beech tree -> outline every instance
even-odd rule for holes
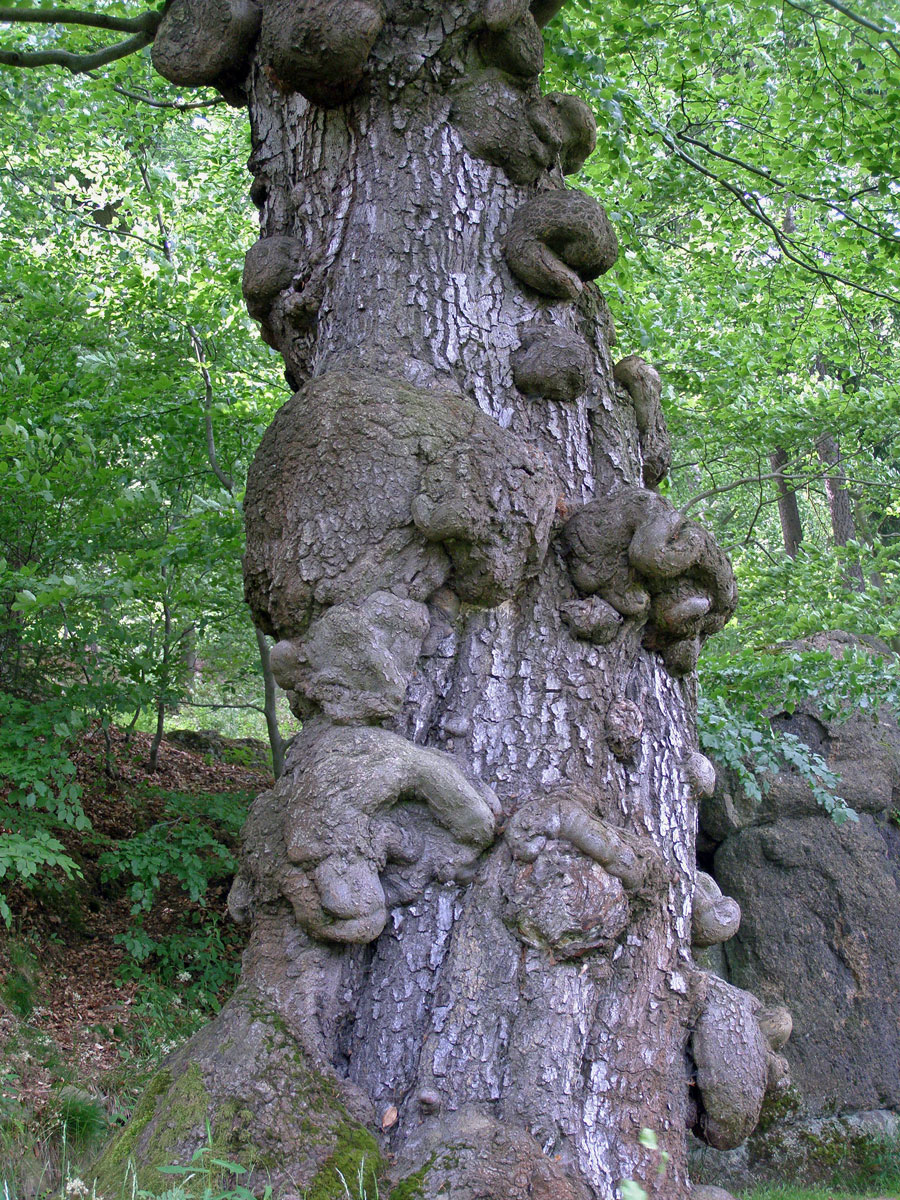
[[[243,296],[296,391],[264,435],[246,492],[245,592],[259,630],[275,639],[271,667],[302,722],[277,785],[253,805],[229,908],[252,928],[239,989],[212,1024],[171,1056],[97,1169],[107,1191],[130,1158],[144,1171],[188,1158],[205,1145],[251,1164],[250,1184],[318,1197],[342,1194],[342,1179],[380,1180],[398,1196],[610,1198],[625,1178],[653,1197],[687,1197],[686,1129],[722,1148],[737,1145],[755,1125],[766,1089],[783,1077],[781,1016],[696,966],[691,951],[731,936],[740,914],[694,866],[696,803],[715,779],[695,740],[695,668],[702,641],[726,622],[737,602],[731,567],[711,536],[659,494],[671,458],[656,370],[632,353],[612,362],[613,324],[597,280],[616,262],[617,236],[601,205],[564,182],[593,148],[594,117],[580,98],[541,90],[542,28],[563,5],[555,0],[267,0],[174,0],[163,10],[129,18],[68,10],[0,9],[3,22],[79,24],[128,34],[122,42],[84,54],[52,48],[3,51],[0,64],[92,70],[150,44],[155,70],[179,86],[212,86],[251,115],[253,191],[263,234],[246,256]]]

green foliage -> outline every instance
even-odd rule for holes
[[[0,692],[0,879],[7,884],[17,881],[29,886],[48,882],[44,868],[56,868],[69,878],[80,875],[80,869],[56,835],[62,828],[85,831],[90,827],[80,802],[81,790],[75,778],[75,767],[68,754],[68,745],[80,726],[79,718],[60,701],[31,702]],[[9,906],[0,891],[0,917],[8,926],[11,918]]]
[[[802,700],[812,701],[825,720],[841,720],[856,712],[875,714],[883,705],[900,714],[900,672],[894,657],[848,649],[838,658],[829,652],[786,648],[781,651],[748,650],[706,655],[704,660],[698,722],[701,747],[735,773],[746,796],[760,801],[772,776],[785,765],[794,769],[809,785],[815,799],[838,823],[858,819],[839,794],[840,779],[830,770],[824,760],[795,735],[771,728],[770,717],[793,714]]]
[[[232,926],[222,923],[215,914],[207,914],[203,920],[197,917],[192,923],[160,938],[153,938],[139,919],[124,933],[116,935],[115,939],[130,955],[121,968],[122,977],[138,979],[144,985],[151,973],[164,987],[177,988],[182,1002],[206,1011],[217,1011],[220,1005],[219,997],[236,983],[240,965],[237,951],[240,945]]]
[[[254,218],[245,185],[246,119],[225,108],[213,108],[190,115],[144,106],[113,90],[116,86],[165,98],[166,89],[143,56],[114,66],[103,80],[72,79],[63,73],[0,72],[0,180],[0,249],[7,267],[1,287],[0,384],[5,403],[0,418],[0,686],[18,695],[41,696],[61,685],[73,710],[107,724],[190,701],[197,661],[218,702],[256,700],[261,691],[256,643],[240,597],[241,493],[249,459],[280,397],[280,368],[244,312],[240,294],[241,247],[252,241]],[[4,31],[14,41],[56,38],[59,30]]]
[[[153,1193],[139,1192],[139,1196],[148,1200],[271,1200],[272,1188],[268,1186],[258,1195],[240,1182],[241,1177],[248,1174],[248,1168],[241,1164],[217,1155],[211,1128],[207,1121],[207,1144],[194,1152],[189,1163],[185,1165],[171,1165],[158,1168],[161,1174],[178,1177],[179,1184],[155,1197]]]
[[[163,876],[167,875],[176,881],[193,902],[202,900],[211,882],[233,873],[236,867],[234,855],[209,829],[206,824],[193,817],[179,814],[171,819],[153,825],[146,831],[122,842],[100,856],[99,863],[107,880],[129,877],[132,881],[128,889],[134,915],[149,911],[155,901]]]
[[[174,792],[155,792],[165,798],[163,818],[132,838],[110,843],[97,860],[106,883],[126,881],[134,921],[128,930],[114,938],[130,955],[121,969],[125,978],[143,978],[149,969],[163,986],[178,986],[187,1003],[207,1009],[218,1007],[218,997],[235,979],[238,969],[235,931],[230,925],[222,924],[215,913],[204,911],[210,885],[232,875],[237,866],[232,847],[246,815],[250,797],[242,793],[216,794],[189,794]],[[201,908],[195,909],[177,929],[162,936],[153,936],[145,923],[163,886],[174,886]]]
[[[27,1020],[34,1009],[38,990],[37,965],[34,955],[28,948],[15,941],[9,946],[10,969],[0,983],[0,998],[16,1016]]]

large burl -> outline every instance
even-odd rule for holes
[[[255,801],[244,835],[246,853],[229,904],[237,919],[246,918],[248,907],[288,898],[300,927],[317,940],[363,943],[376,939],[384,927],[389,907],[414,900],[432,880],[468,879],[481,852],[493,841],[500,804],[489,788],[469,781],[449,755],[416,745],[385,729],[335,726],[320,720],[309,723],[292,743],[285,770],[274,789]]]
[[[526,945],[549,949],[556,959],[578,957],[592,950],[611,953],[632,919],[631,901],[664,888],[668,878],[659,855],[650,842],[609,824],[595,812],[594,798],[583,789],[569,788],[523,805],[508,822],[504,835],[512,860],[503,885],[505,904],[504,919]]]
[[[768,1060],[770,1047],[757,1019],[761,1006],[757,998],[710,973],[707,977],[707,992],[705,1002],[690,1042],[690,1052],[694,1065],[698,1108],[694,1132],[702,1140],[719,1149],[730,1149],[739,1145],[756,1126],[769,1080]]]
[[[583,594],[598,595],[622,616],[645,622],[643,640],[646,647],[659,650],[669,670],[678,675],[694,669],[703,638],[721,629],[733,613],[737,602],[736,586],[730,563],[709,532],[697,523],[686,519],[671,503],[652,491],[637,487],[626,487],[583,506],[567,523],[563,531],[563,542],[575,585]]]
[[[249,473],[245,505],[248,548],[244,558],[245,592],[256,622],[277,640],[273,663],[280,686],[303,694],[337,721],[382,720],[398,711],[429,623],[425,603],[445,584],[465,603],[494,606],[518,593],[545,557],[558,488],[542,457],[480,412],[470,400],[456,391],[418,388],[399,380],[360,371],[335,371],[312,380],[281,409],[265,435]],[[335,605],[344,606],[341,614],[323,615]],[[325,624],[308,628],[319,617]]]

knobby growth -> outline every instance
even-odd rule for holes
[[[229,907],[252,931],[239,990],[214,1023],[172,1056],[98,1169],[108,1184],[130,1157],[146,1168],[190,1156],[212,1131],[215,1148],[252,1161],[254,1181],[317,1198],[341,1194],[340,1174],[382,1175],[394,1196],[605,1198],[627,1177],[656,1197],[687,1196],[686,1128],[718,1147],[735,1146],[754,1126],[767,1088],[782,1080],[785,1016],[696,967],[691,951],[731,937],[740,913],[694,863],[696,803],[715,780],[696,744],[694,670],[702,641],[726,622],[737,603],[731,568],[712,538],[656,491],[671,461],[657,372],[633,354],[612,365],[613,319],[595,282],[617,260],[617,237],[601,205],[565,183],[594,147],[593,115],[577,96],[541,93],[542,27],[563,5],[557,0],[171,0],[158,24],[139,28],[160,74],[182,86],[210,85],[249,109],[254,144],[250,164],[263,235],[246,256],[244,298],[296,390],[266,433],[247,482],[245,589],[258,628],[275,639],[271,667],[302,723],[276,787],[255,802]]]

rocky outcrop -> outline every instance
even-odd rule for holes
[[[795,1082],[817,1111],[867,1109],[900,1105],[900,958],[897,953],[900,924],[900,858],[893,858],[881,827],[870,814],[838,827],[825,815],[748,828],[729,838],[714,856],[717,882],[740,903],[743,919],[736,937],[724,948],[730,977],[767,1000],[786,1002],[791,1011],[795,1030],[785,1050]]]
[[[738,932],[720,951],[717,965],[730,981],[757,994],[768,1005],[786,1005],[793,1019],[793,1033],[783,1052],[807,1116],[900,1107],[900,831],[894,823],[900,794],[900,729],[891,713],[860,710],[830,718],[807,701],[793,714],[776,714],[772,725],[807,742],[840,777],[840,792],[859,816],[838,826],[820,807],[798,771],[786,767],[775,778],[761,802],[754,802],[723,769],[717,791],[701,804],[701,834],[716,883],[741,906],[742,919]],[[832,633],[794,648],[824,650],[839,654],[863,644],[846,634]]]

